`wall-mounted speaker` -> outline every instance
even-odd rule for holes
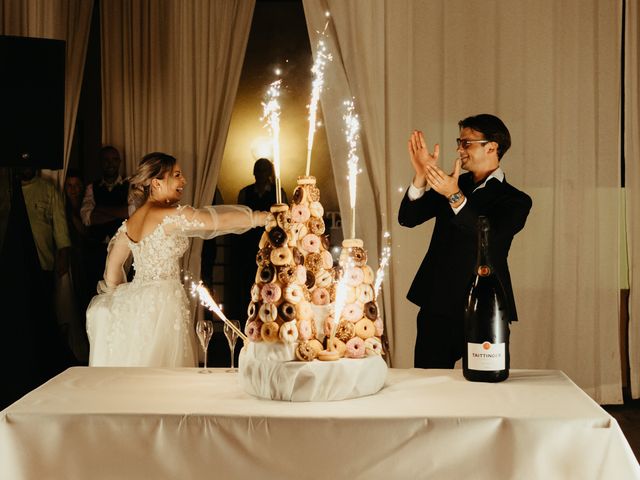
[[[0,167],[28,167],[58,169],[63,168],[64,146],[65,70],[65,42],[58,40],[0,35]]]

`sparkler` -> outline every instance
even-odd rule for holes
[[[377,298],[383,281],[385,272],[384,271],[389,262],[390,257],[391,253],[391,249],[388,244],[390,236],[390,232],[385,232],[383,236],[387,241],[387,245],[382,248],[380,263],[378,268],[376,272],[374,286],[374,298]]]
[[[332,56],[327,53],[326,43],[324,39],[328,21],[324,28],[326,29],[321,33],[316,50],[316,57],[311,71],[314,76],[312,86],[311,100],[308,106],[309,112],[309,123],[307,149],[306,169],[305,173],[306,177],[310,175],[311,156],[316,126],[317,109],[319,100],[324,84],[324,70],[328,61],[332,61]]]
[[[278,99],[280,95],[281,80],[277,80],[271,83],[266,95],[266,101],[262,103],[263,109],[263,115],[261,120],[267,122],[265,126],[269,127],[271,133],[273,149],[273,158],[276,188],[276,203],[281,204],[280,169],[280,147],[279,143],[280,127],[279,121],[280,113],[280,105]]]
[[[197,294],[200,300],[200,304],[207,308],[214,313],[242,339],[246,343],[248,340],[246,335],[231,322],[226,317],[220,308],[213,299],[205,286],[200,282],[197,284],[193,281],[191,284],[191,292],[194,296]]]
[[[350,238],[355,238],[355,211],[357,187],[356,177],[360,172],[358,168],[358,164],[359,158],[356,152],[357,146],[358,135],[360,127],[358,115],[354,113],[354,106],[353,99],[343,102],[347,109],[346,113],[343,117],[346,126],[345,130],[346,140],[349,146],[348,157],[348,178],[350,198],[351,214],[351,233]]]

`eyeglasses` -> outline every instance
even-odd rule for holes
[[[472,140],[456,138],[457,148],[463,147],[461,148],[465,149],[469,148],[472,144],[485,144],[491,142],[488,140]]]

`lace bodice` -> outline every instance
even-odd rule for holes
[[[153,232],[137,242],[128,239],[130,249],[133,255],[133,266],[135,270],[134,282],[174,279],[178,279],[180,270],[180,259],[188,248],[189,240],[183,233],[185,229],[202,227],[195,221],[189,221],[182,215],[176,216],[167,216],[162,223],[157,226]],[[168,234],[166,228],[171,222],[180,228],[172,229]],[[127,228],[126,223],[122,226]]]

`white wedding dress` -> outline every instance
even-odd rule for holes
[[[180,278],[180,260],[189,245],[189,237],[211,238],[228,233],[242,233],[256,226],[256,216],[248,207],[237,205],[224,205],[195,209],[184,205],[168,210],[168,214],[152,232],[136,243],[127,236],[127,224],[126,219],[109,244],[104,279],[98,285],[98,295],[93,298],[87,310],[87,331],[90,343],[89,366],[102,366],[193,367],[197,366],[197,343],[188,299]],[[135,278],[128,284],[124,267],[132,253]]]

